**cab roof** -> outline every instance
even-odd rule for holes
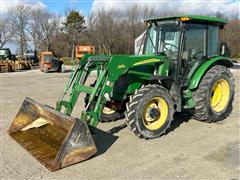
[[[222,25],[226,24],[228,22],[225,19],[221,18],[207,16],[195,15],[178,15],[174,16],[160,17],[153,17],[145,20],[145,22],[163,21],[168,20],[174,20],[178,19],[182,21],[188,22],[201,23],[211,24]]]

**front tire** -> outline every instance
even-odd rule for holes
[[[61,66],[61,73],[65,73],[65,65],[63,63]]]
[[[161,86],[154,84],[150,84],[143,87],[138,90],[130,97],[130,101],[126,104],[127,110],[125,113],[126,119],[126,123],[130,129],[136,135],[141,138],[150,139],[158,137],[166,133],[166,131],[170,126],[173,119],[174,109],[174,104],[172,98],[167,89]]]
[[[43,67],[43,71],[44,73],[48,73],[49,72],[48,67],[49,66],[45,65]]]
[[[207,72],[202,79],[197,90],[193,92],[193,98],[195,102],[194,117],[198,120],[208,122],[216,122],[224,119],[231,113],[232,109],[232,104],[234,97],[234,82],[232,74],[228,68],[220,65],[216,65],[209,70]]]

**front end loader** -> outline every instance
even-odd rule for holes
[[[15,55],[12,55],[10,49],[8,48],[0,48],[0,72],[13,72],[21,70],[30,70],[31,68],[31,64],[28,62],[24,60],[18,58],[18,60]]]
[[[75,67],[71,74],[68,82],[54,109],[48,106],[40,104],[29,98],[25,99],[18,113],[8,131],[11,136],[45,166],[53,171],[87,159],[95,154],[97,149],[93,139],[95,128],[99,122],[107,122],[126,117],[126,123],[129,128],[136,136],[146,139],[156,138],[167,133],[176,112],[187,110],[197,119],[201,121],[214,122],[225,119],[231,112],[234,93],[233,77],[229,70],[233,65],[232,61],[226,57],[222,47],[218,47],[218,31],[226,24],[225,19],[202,16],[194,16],[177,16],[145,20],[148,27],[143,39],[143,55],[94,55],[86,54]],[[79,119],[70,116],[81,93],[85,94],[85,107]],[[91,73],[96,73],[96,79],[88,86]]]

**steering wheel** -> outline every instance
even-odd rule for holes
[[[165,42],[164,44],[164,48],[165,50],[173,53],[177,53],[178,47],[176,45],[168,43]],[[165,47],[168,45],[171,47],[169,48]],[[173,49],[174,47],[176,50],[175,52]]]

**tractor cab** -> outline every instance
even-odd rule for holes
[[[165,56],[169,59],[172,69],[169,74],[175,79],[179,78],[184,79],[191,69],[195,66],[196,68],[201,64],[213,57],[226,54],[224,52],[220,52],[218,35],[219,33],[219,29],[223,28],[223,27],[226,22],[224,19],[211,17],[201,16],[196,16],[191,15],[187,16],[180,16],[159,18],[155,18],[149,19],[145,21],[148,26],[145,37],[145,40],[143,48],[143,54],[152,54]]]
[[[12,72],[18,70],[16,69],[20,69],[18,65],[17,67],[16,60],[16,56],[12,54],[11,53],[10,49],[8,48],[0,48],[0,72]]]
[[[11,52],[9,48],[0,48],[0,60],[15,60],[15,56],[11,54]]]
[[[40,65],[41,71],[46,72],[44,73],[51,72],[61,72],[62,64],[63,66],[63,61],[59,60],[58,58],[54,57],[53,53],[51,51],[49,52],[42,52],[41,57],[41,61]]]

